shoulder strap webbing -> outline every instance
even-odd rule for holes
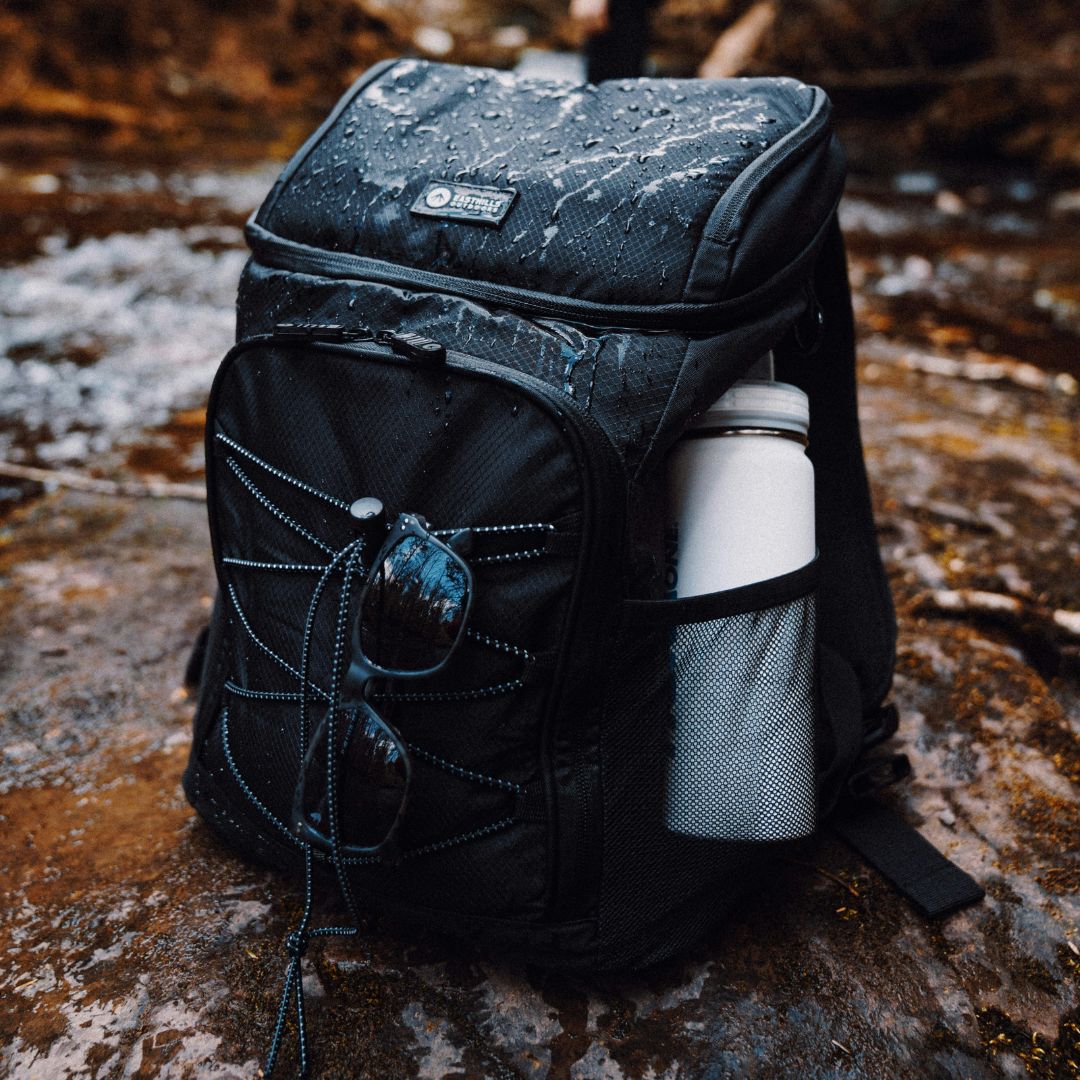
[[[832,828],[906,897],[929,919],[943,916],[984,898],[984,890],[972,877],[945,857],[896,811],[882,803],[867,799],[846,806],[831,819]]]

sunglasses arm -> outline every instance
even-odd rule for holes
[[[372,678],[373,674],[368,666],[357,662],[354,653],[354,658],[351,662],[343,680],[340,698],[341,707],[347,707],[364,703],[366,696],[366,689]]]

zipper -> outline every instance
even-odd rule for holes
[[[591,831],[595,827],[586,767],[576,734],[571,736],[573,789],[578,806],[560,807],[553,757],[556,716],[566,713],[567,668],[576,656],[591,651],[577,648],[581,627],[589,625],[587,601],[600,613],[618,597],[620,560],[609,556],[613,546],[621,550],[624,531],[624,505],[614,494],[626,488],[625,470],[609,437],[600,424],[565,394],[534,376],[446,347],[420,334],[373,329],[364,325],[278,323],[272,332],[247,336],[231,348],[220,364],[207,402],[207,490],[214,489],[212,427],[223,374],[235,358],[249,349],[278,345],[304,345],[311,349],[388,360],[387,352],[414,362],[444,364],[448,369],[474,373],[512,386],[539,403],[571,437],[573,453],[584,476],[583,536],[567,614],[567,631],[551,676],[552,690],[545,705],[541,727],[541,776],[548,813],[548,861],[550,868],[546,915],[552,919],[578,915],[591,904],[595,876],[588,868],[595,863]],[[217,563],[219,547],[214,499],[209,500],[211,541]],[[599,527],[611,542],[604,546],[595,534]]]
[[[813,260],[826,231],[821,229],[813,241],[769,279],[741,296],[709,303],[675,303],[652,305],[616,305],[552,295],[544,292],[409,267],[366,256],[317,248],[280,237],[258,224],[252,216],[245,228],[246,239],[257,261],[267,267],[315,276],[355,280],[401,288],[446,293],[533,316],[547,317],[596,329],[636,329],[685,332],[692,336],[710,336],[734,324],[749,311],[763,306],[786,290]]]
[[[795,156],[803,153],[827,134],[829,111],[826,98],[821,91],[817,91],[817,98],[809,116],[801,125],[790,132],[783,139],[757,158],[738,175],[718,202],[712,216],[706,227],[704,237],[720,243],[730,243],[732,232],[752,198],[763,190],[765,177],[780,170]]]
[[[274,329],[272,337],[293,341],[355,343],[367,342],[387,346],[396,354],[408,359],[430,364],[440,364],[446,361],[446,349],[439,341],[411,332],[375,331],[361,324],[351,327],[335,324],[309,324],[277,323]]]

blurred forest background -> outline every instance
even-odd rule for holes
[[[454,61],[512,67],[526,47],[565,49],[575,44],[564,0],[107,0],[8,0],[0,6],[0,155],[41,151],[189,154],[203,146],[235,158],[283,153],[294,147],[360,70],[382,57],[409,53]],[[1008,158],[1034,162],[1054,172],[1080,170],[1080,20],[1073,0],[666,0],[655,12],[650,61],[654,73],[673,75],[787,73],[825,86],[837,101],[847,127],[869,122],[877,136],[869,150],[856,136],[855,153],[888,165],[918,153]]]
[[[847,246],[858,340],[860,418],[883,554],[901,625],[895,696],[916,778],[898,797],[929,838],[987,886],[986,904],[932,929],[835,842],[815,865],[788,860],[786,883],[747,909],[693,961],[587,997],[577,984],[545,984],[374,932],[370,965],[343,949],[322,952],[312,1022],[321,1058],[379,1076],[438,1074],[460,1059],[471,1075],[583,1076],[707,1075],[769,1064],[781,1076],[1075,1077],[1080,1054],[1080,693],[1080,0],[663,0],[654,13],[649,72],[670,75],[792,74],[829,90],[851,167],[839,214]],[[203,483],[207,390],[235,334],[235,288],[248,255],[242,228],[294,150],[358,73],[381,58],[406,54],[505,67],[578,46],[563,0],[0,0],[0,653],[0,876],[8,888],[0,929],[0,996],[0,1076],[253,1076],[266,1046],[282,972],[281,943],[302,900],[280,880],[241,866],[193,820],[178,790],[192,719],[181,672],[214,601]]]

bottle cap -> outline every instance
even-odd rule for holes
[[[689,427],[697,432],[723,428],[754,428],[788,430],[806,436],[809,425],[809,404],[807,395],[798,387],[782,382],[758,380],[740,380],[706,410],[692,421]]]

